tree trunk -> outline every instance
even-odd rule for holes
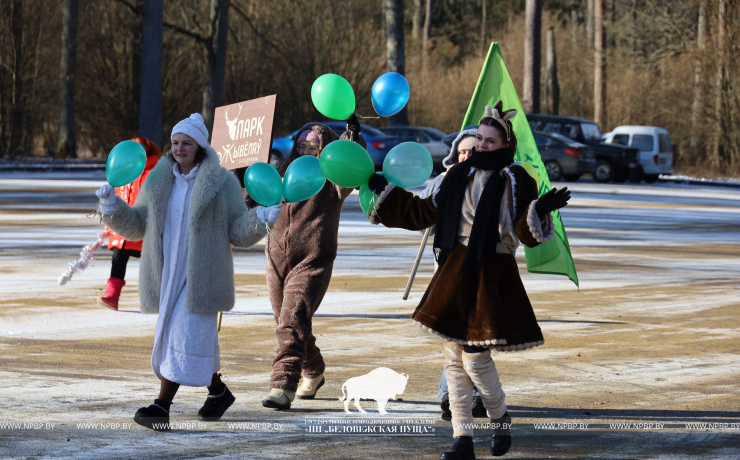
[[[699,146],[701,142],[701,123],[704,118],[703,91],[703,62],[705,50],[706,34],[706,16],[707,0],[701,0],[700,5],[696,48],[694,94],[694,98],[692,110],[692,130],[690,142],[689,157],[689,161],[691,165],[695,165],[699,155]]]
[[[555,44],[554,30],[552,27],[548,29],[547,36],[547,50],[545,96],[546,106],[547,113],[557,115],[559,112],[559,86],[557,76],[557,68]]]
[[[224,84],[226,48],[228,33],[228,16],[230,0],[211,0],[210,26],[211,34],[206,43],[207,65],[208,77],[203,96],[203,102],[202,115],[210,136],[212,132],[215,108],[222,105]]]
[[[426,0],[426,6],[424,26],[423,33],[423,76],[425,76],[428,70],[428,59],[430,40],[432,18],[433,6],[433,0]]]
[[[77,36],[78,0],[64,0],[63,9],[63,27],[61,49],[61,57],[59,85],[58,134],[57,143],[57,158],[76,158],[75,111]]]
[[[387,66],[389,72],[396,72],[405,76],[404,24],[404,15],[403,0],[384,0],[385,15],[387,34]],[[404,107],[400,112],[390,117],[390,125],[408,125],[407,107]]]
[[[23,13],[22,8],[23,4],[22,0],[13,0],[12,4],[11,23],[11,34],[13,42],[13,48],[14,54],[12,80],[12,98],[11,127],[9,153],[11,157],[19,156],[24,153],[25,130],[24,125],[23,76],[22,66],[23,60]]]
[[[715,121],[716,125],[713,146],[709,163],[714,170],[719,170],[721,159],[722,127],[723,123],[723,107],[725,60],[727,8],[727,0],[719,0],[717,26],[717,65],[715,103]]]
[[[143,16],[143,29],[141,63],[141,82],[139,98],[139,137],[146,137],[161,147],[162,137],[162,108],[161,97],[162,87],[163,23],[163,0],[147,0],[144,5]]]
[[[480,41],[480,45],[479,54],[482,58],[485,54],[486,50],[485,44],[486,46],[486,30],[487,8],[487,0],[481,0],[481,22]]]
[[[601,130],[604,130],[606,125],[606,64],[604,52],[605,39],[604,26],[604,0],[594,0],[594,120]]]
[[[132,81],[129,106],[130,106],[130,114],[127,119],[129,131],[136,134],[139,130],[139,120],[141,83],[143,26],[143,13],[146,1],[142,0],[136,0],[135,5],[136,14],[132,22],[131,47],[132,64],[131,69]]]
[[[424,9],[423,0],[414,0],[414,11],[412,27],[412,37],[415,41],[419,40],[424,22],[423,21]]]
[[[541,14],[542,0],[526,0],[526,12],[524,62],[524,70],[523,107],[526,113],[540,113],[540,91],[541,37]]]
[[[594,48],[594,23],[595,19],[594,14],[594,0],[587,0],[586,22],[587,40],[587,45],[589,50]]]

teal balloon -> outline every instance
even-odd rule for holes
[[[280,175],[274,167],[267,163],[257,162],[248,167],[244,177],[244,183],[248,193],[255,201],[264,206],[272,206],[281,202],[282,198],[282,181]]]
[[[347,120],[355,111],[355,97],[353,89],[347,80],[340,76],[335,74],[325,74],[316,79],[311,90],[311,98],[317,110],[326,117],[338,120]]]
[[[359,199],[361,208],[364,213],[368,216],[373,210],[379,196],[369,189],[367,184],[360,186],[359,195]]]
[[[129,184],[135,180],[143,173],[146,163],[146,153],[144,147],[136,141],[126,140],[116,145],[111,151],[108,156],[106,164],[106,175],[108,183],[114,187],[118,187]]]
[[[321,169],[328,180],[337,185],[348,188],[354,188],[368,183],[369,178],[375,171],[371,157],[363,147],[353,141],[345,140],[338,140],[328,144],[321,153],[320,159]]]
[[[398,145],[391,150],[386,157],[383,164],[384,175],[388,181],[403,188],[410,188],[418,186],[424,183],[430,176],[433,169],[433,161],[430,152],[423,146],[414,142],[406,142]]]
[[[288,167],[285,174],[283,182],[283,195],[286,201],[293,203],[307,200],[316,195],[324,186],[327,178],[321,170],[320,161],[317,157],[306,155],[294,160]]]

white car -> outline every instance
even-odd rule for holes
[[[642,178],[649,183],[654,183],[658,178],[660,174],[669,175],[674,173],[673,160],[673,150],[668,131],[660,127],[642,126],[619,126],[611,132],[604,135],[604,142],[618,144],[638,149],[637,161],[642,169]],[[637,182],[640,180],[631,180]]]

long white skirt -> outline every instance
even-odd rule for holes
[[[217,313],[207,314],[196,314],[188,311],[186,305],[186,285],[181,290],[173,309],[165,307],[167,311],[160,311],[158,319],[152,356],[152,367],[158,378],[164,377],[169,380],[187,386],[207,386],[211,384],[212,375],[220,370],[220,357],[217,328]]]

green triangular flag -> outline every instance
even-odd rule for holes
[[[493,106],[498,99],[502,100],[504,109],[516,109],[518,114],[511,120],[517,140],[517,150],[515,160],[531,164],[536,170],[540,178],[539,197],[552,188],[522,106],[503,60],[500,48],[497,42],[492,42],[461,129],[469,125],[478,125],[487,105]],[[553,211],[556,234],[552,240],[533,248],[525,248],[527,266],[528,272],[565,275],[578,286],[578,279],[566,233],[561,219],[559,211]]]

